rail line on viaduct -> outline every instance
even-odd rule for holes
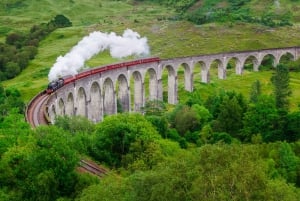
[[[252,62],[254,71],[259,71],[259,67],[264,58],[268,55],[273,57],[273,67],[279,64],[282,57],[287,54],[294,60],[298,59],[300,55],[300,47],[288,47],[284,48],[267,49],[250,51],[231,52],[184,57],[168,59],[164,59],[147,63],[140,63],[135,65],[127,66],[99,72],[77,80],[62,87],[53,93],[42,97],[43,102],[38,109],[43,110],[36,113],[35,115],[45,114],[47,120],[53,123],[56,115],[79,115],[84,116],[94,122],[98,122],[102,120],[105,115],[109,115],[117,113],[117,105],[120,104],[124,112],[139,112],[147,100],[163,100],[163,79],[167,79],[168,103],[172,104],[176,104],[178,99],[178,80],[177,75],[180,68],[184,69],[184,86],[187,91],[193,91],[193,84],[194,80],[209,84],[212,64],[217,65],[219,79],[226,79],[227,65],[230,61],[235,60],[235,73],[239,75],[243,75],[244,67],[246,62]],[[30,103],[26,113],[26,117],[28,121],[34,121],[29,118],[28,112],[35,110],[30,106],[37,104],[30,104],[42,96],[37,96]],[[197,77],[193,76],[196,68],[202,73]],[[167,78],[162,77],[165,70],[168,74]],[[104,68],[104,66],[98,68]],[[147,88],[145,87],[147,82]]]

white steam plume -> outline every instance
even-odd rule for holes
[[[79,69],[81,69],[84,65],[85,61],[89,59],[93,56],[107,49],[109,49],[112,57],[116,58],[120,58],[125,57],[131,55],[148,55],[150,52],[149,47],[147,43],[147,38],[141,38],[139,34],[129,29],[124,31],[123,36],[117,36],[114,32],[110,33],[104,33],[97,31],[93,32],[86,36],[75,46],[66,55],[58,57],[55,64],[51,68],[48,77],[49,81],[52,81],[60,77],[68,75],[73,75],[77,74]]]

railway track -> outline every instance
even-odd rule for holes
[[[26,109],[25,116],[27,122],[34,128],[40,125],[45,125],[49,124],[45,116],[45,107],[47,100],[49,97],[49,95],[43,92],[41,92],[33,98],[28,105]],[[103,168],[95,163],[94,162],[81,159],[78,165],[79,165],[77,169],[81,172],[87,172],[94,175],[98,176],[100,178],[107,174],[107,170]]]
[[[88,172],[95,175],[99,177],[103,177],[104,176],[107,174],[107,170],[98,165],[91,161],[87,161],[82,159],[81,161],[80,159],[79,166],[79,171],[84,172]]]
[[[29,122],[31,126],[35,128],[36,127],[39,125],[47,125],[48,123],[44,115],[44,110],[45,104],[49,96],[49,95],[43,92],[40,93],[32,99],[26,109],[26,118],[27,122]]]

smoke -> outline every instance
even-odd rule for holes
[[[59,56],[56,61],[56,62],[51,68],[48,77],[49,81],[52,81],[60,77],[68,75],[74,75],[78,73],[78,70],[84,67],[85,62],[93,56],[105,50],[110,49],[110,55],[115,58],[121,58],[133,55],[139,56],[151,54],[149,48],[146,37],[141,38],[139,34],[129,29],[124,31],[123,36],[117,36],[115,32],[109,33],[104,33],[97,31],[93,32],[86,36],[64,56]]]

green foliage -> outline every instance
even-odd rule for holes
[[[2,3],[3,3],[6,10],[9,10],[15,8],[24,6],[24,5],[22,0],[3,0]]]
[[[261,84],[259,80],[257,80],[252,84],[250,94],[250,102],[255,103],[257,102],[259,97],[261,94]]]
[[[213,130],[211,126],[212,115],[215,120],[224,109],[223,101],[227,97],[236,99],[242,110],[247,112],[248,123],[242,125],[250,131],[241,137],[244,141],[261,143],[260,136],[266,142],[282,139],[277,137],[278,123],[278,114],[273,100],[262,101],[258,92],[248,109],[243,98],[225,93],[216,95],[206,102],[207,110],[202,104],[201,98],[213,93],[218,86],[227,89],[236,80],[240,86],[237,90],[245,95],[249,94],[250,84],[244,81],[247,76],[252,76],[252,80],[260,79],[263,94],[267,94],[269,72],[246,72],[243,81],[235,76],[228,76],[229,81],[213,81],[212,85],[201,84],[197,94],[191,94],[186,103],[198,119],[199,128],[192,132],[188,130],[183,137],[174,129],[168,129],[166,120],[162,111],[151,108],[145,116],[165,139],[145,141],[128,133],[138,132],[148,126],[134,126],[141,119],[137,118],[126,126],[120,125],[127,120],[120,119],[112,125],[121,128],[110,131],[118,131],[114,141],[120,148],[124,144],[129,147],[120,157],[121,174],[108,176],[108,180],[101,180],[99,184],[87,187],[96,182],[85,174],[80,178],[75,174],[64,178],[63,188],[56,188],[62,176],[55,176],[58,169],[64,170],[62,149],[71,150],[75,153],[90,154],[96,158],[100,152],[99,144],[106,144],[115,133],[107,134],[108,138],[96,136],[100,133],[89,135],[95,128],[88,122],[71,119],[62,119],[57,122],[58,130],[43,131],[43,133],[61,135],[63,140],[55,137],[47,138],[46,135],[25,137],[32,132],[16,109],[6,109],[15,99],[8,100],[6,91],[0,87],[0,94],[5,94],[4,106],[0,110],[4,115],[0,125],[0,150],[1,156],[0,169],[0,200],[73,200],[85,188],[78,200],[184,200],[299,200],[299,188],[289,184],[282,178],[286,178],[290,182],[295,182],[295,163],[298,173],[297,157],[300,151],[291,152],[286,145],[279,146],[269,155],[270,149],[267,144],[248,145],[243,144],[238,146],[231,142],[235,140],[226,132]],[[297,35],[285,39],[281,34],[292,35],[296,29],[294,27],[268,30],[269,28],[246,24],[232,25],[229,30],[226,25],[213,24],[195,27],[186,22],[169,22],[162,11],[157,14],[153,3],[142,9],[134,4],[134,8],[128,7],[131,13],[137,12],[137,21],[142,21],[148,26],[136,27],[138,31],[147,32],[152,46],[158,47],[153,49],[154,53],[163,57],[167,57],[224,51],[224,48],[229,50],[265,47],[271,47],[275,39],[277,46],[296,43]],[[50,35],[39,49],[39,54],[31,65],[30,76],[34,68],[34,78],[47,74],[47,66],[50,66],[57,53],[58,42],[68,49],[78,41],[82,34],[86,33],[85,26],[78,28],[60,29]],[[17,57],[16,62],[21,70],[26,66],[26,58],[34,58],[40,40],[46,36],[44,30],[47,24],[31,28],[31,39],[26,41],[21,33],[18,40],[12,40],[16,47],[6,44],[0,45],[10,47],[5,49],[6,55],[0,53],[0,70],[4,69],[9,57]],[[81,8],[90,4],[89,16],[79,14],[74,24],[83,25],[97,23],[105,30],[120,30],[129,24],[126,18],[115,20],[113,13],[118,9],[118,16],[125,12],[119,7],[113,8],[112,4],[105,1],[101,2],[101,12],[96,16],[91,8],[95,5],[90,0],[89,4],[81,2]],[[247,21],[256,23],[255,19],[251,19],[251,9],[242,8],[239,4],[229,3],[237,10],[227,14],[222,1],[214,0],[197,2],[204,6],[217,6],[221,9],[212,9],[205,15],[209,20],[222,22]],[[296,112],[287,115],[286,132],[291,134],[288,140],[292,141],[297,139],[299,120]],[[23,86],[33,85],[30,90],[33,95],[41,80],[35,80],[30,84],[19,81],[25,78],[21,77],[14,83],[5,83],[5,85]],[[34,19],[26,15],[26,7],[22,17],[25,23],[34,23],[37,18],[46,19],[37,14]],[[163,19],[163,25],[153,20],[150,24],[148,10]],[[170,116],[170,125],[175,125],[176,110],[181,109],[185,106],[179,106]],[[14,17],[8,16],[9,23],[14,24],[20,17],[17,12],[13,12]],[[109,11],[110,25],[106,25],[104,20],[98,20]],[[77,2],[71,1],[73,10],[66,15],[75,15]],[[271,69],[271,58],[263,63],[265,69]],[[95,63],[111,61],[106,57],[92,61]],[[276,15],[264,15],[270,19],[278,23]],[[203,146],[198,150],[186,141]],[[182,6],[185,1],[167,1]],[[0,79],[6,79],[7,74],[0,71]],[[186,12],[197,10],[197,6],[188,8]],[[43,1],[49,9],[54,10],[47,1]],[[232,42],[233,38],[239,40],[238,46]],[[184,155],[178,144],[183,148],[187,148]],[[297,84],[297,73],[295,77],[293,84]],[[47,143],[40,142],[45,136]],[[32,164],[39,159],[41,164]],[[58,0],[55,5],[63,5]],[[54,12],[45,10],[48,15]],[[162,36],[168,36],[165,42]],[[164,48],[160,48],[157,44],[162,44]],[[49,24],[49,31],[54,28]],[[297,146],[293,145],[294,150],[298,150]],[[183,30],[184,35],[177,34]],[[0,30],[6,29],[4,24]],[[173,42],[167,43],[171,37]],[[297,68],[293,65],[289,70]],[[255,130],[255,125],[261,129]],[[121,134],[128,137],[125,140]],[[59,145],[53,145],[57,140]],[[31,45],[21,47],[25,44]]]
[[[296,156],[294,152],[291,148],[290,144],[289,144],[285,142],[281,142],[270,146],[271,151],[270,152],[270,156],[275,162],[275,167],[281,177],[290,183],[296,183],[297,177],[297,169],[299,169],[300,161],[299,162],[299,157]]]
[[[148,145],[156,139],[161,138],[155,129],[142,115],[138,114],[128,114],[124,113],[106,117],[103,122],[102,122],[97,126],[95,139],[96,143],[93,152],[94,157],[101,161],[106,163],[111,166],[119,167],[121,166],[122,158],[127,154],[131,153],[133,144],[139,147],[140,151],[142,152],[146,150]]]
[[[142,201],[151,199],[156,201],[163,200],[190,200],[189,189],[192,181],[196,176],[197,172],[192,170],[195,168],[195,161],[193,161],[194,157],[189,153],[179,153],[178,156],[181,160],[169,160],[157,167],[154,171],[142,172],[138,172],[134,174],[129,177],[128,182],[132,187],[134,191],[134,195],[133,200],[138,200]]]
[[[94,124],[86,118],[81,116],[71,116],[73,117],[65,116],[58,116],[55,121],[55,126],[59,128],[61,128],[67,133],[72,135],[72,139],[70,145],[71,147],[79,153],[89,155],[92,148],[95,143],[94,141],[93,143],[93,135],[92,135],[95,130],[95,124]]]
[[[70,136],[63,134],[62,130],[58,129],[54,127],[39,127],[36,132],[36,136],[37,140],[36,144],[37,146],[36,150],[32,156],[31,155],[32,162],[31,166],[32,170],[31,174],[37,179],[35,186],[27,193],[34,193],[30,196],[37,196],[35,191],[44,194],[46,193],[42,191],[48,189],[40,189],[39,182],[39,178],[42,176],[48,182],[50,182],[48,187],[50,191],[44,196],[48,196],[48,200],[53,200],[53,198],[58,197],[65,195],[70,195],[73,191],[76,179],[74,172],[75,167],[79,160],[77,156],[75,151],[71,149],[70,145],[66,142]],[[40,163],[36,163],[37,160]]]
[[[151,101],[147,101],[145,105],[142,109],[143,113],[146,115],[152,115],[159,116],[163,115],[166,111],[166,106],[164,102],[162,101],[157,100],[153,100]]]
[[[1,116],[0,123],[0,157],[4,153],[12,146],[16,143],[17,139],[25,136],[29,134],[30,132],[29,125],[24,119],[24,115],[20,114],[20,110],[17,109],[19,108],[14,107],[10,108],[10,106],[5,104],[4,105],[0,104],[1,108],[4,106],[6,107],[7,105],[7,110],[4,115],[0,115]]]
[[[54,19],[49,22],[52,23],[54,26],[59,28],[68,27],[72,26],[72,22],[66,17],[63,15],[56,15]]]
[[[181,17],[190,21],[197,24],[202,24],[214,22],[231,22],[239,21],[251,23],[257,23],[262,24],[266,26],[272,27],[292,25],[292,12],[288,11],[283,13],[278,13],[271,10],[268,10],[259,16],[248,7],[252,0],[230,0],[226,1],[216,0],[209,0],[202,1],[200,5],[197,1],[191,0],[182,0],[175,2],[171,1],[167,1],[167,4],[173,6]]]
[[[155,127],[158,132],[163,138],[167,138],[168,125],[168,121],[167,121],[166,117],[162,116],[163,117],[157,116],[151,115],[153,116],[146,116],[146,119],[150,122],[151,122],[154,127]]]
[[[177,141],[182,137],[178,134],[178,131],[174,128],[169,128],[167,134],[167,138],[170,139]]]
[[[206,107],[213,116],[214,119],[217,118],[220,112],[220,108],[225,98],[230,100],[234,98],[236,99],[243,112],[246,111],[247,107],[247,105],[246,101],[241,93],[238,93],[234,91],[226,91],[222,90],[218,93],[219,94],[215,93],[209,96],[205,102],[204,106]]]
[[[220,112],[216,120],[213,124],[213,129],[216,131],[221,132],[223,131],[230,134],[234,137],[238,138],[239,136],[240,129],[242,129],[243,110],[235,97],[231,99],[228,98],[230,97],[225,97],[222,102],[220,106]]]
[[[285,133],[285,139],[290,142],[294,142],[300,139],[300,111],[296,111],[296,112],[289,113],[287,116],[287,127]]]
[[[7,35],[5,42],[5,44],[0,43],[0,81],[13,78],[17,76],[22,70],[26,68],[30,60],[34,59],[34,58],[37,53],[37,47],[39,46],[39,42],[42,40],[53,31],[57,28],[72,26],[72,23],[63,15],[58,15],[47,24],[43,23],[39,25],[34,25],[30,30],[30,32],[26,34],[13,32]]]
[[[137,171],[125,177],[113,176],[109,176],[98,184],[89,187],[83,191],[78,200],[82,201],[91,200],[128,200],[132,201],[155,200],[172,200],[176,201],[187,200],[297,200],[299,195],[299,190],[295,187],[287,183],[280,178],[270,178],[269,174],[273,165],[262,157],[260,151],[264,149],[270,150],[262,145],[220,145],[206,145],[199,148],[188,151],[177,152],[175,158],[169,158],[150,170],[144,171]],[[273,195],[273,191],[276,196]]]
[[[82,133],[90,134],[94,132],[95,130],[95,125],[90,121],[86,118],[81,116],[70,116],[72,117],[66,116],[58,116],[55,120],[55,126],[56,126],[65,130],[66,131],[70,132],[71,134]]]
[[[291,95],[291,90],[289,84],[289,73],[288,69],[285,65],[279,64],[278,66],[277,64],[276,70],[274,74],[271,78],[271,80],[274,86],[274,94],[276,103],[276,107],[280,110],[284,111],[288,111],[289,107],[289,101],[288,99]]]
[[[21,100],[21,95],[19,91],[15,89],[4,89],[0,84],[0,125],[4,118],[12,111],[12,113],[17,113],[21,114],[24,112],[25,106],[25,105],[22,99]],[[0,128],[3,128],[1,125]]]
[[[294,61],[290,61],[286,64],[290,72],[291,71],[295,71],[299,72],[300,70],[300,58]]]
[[[190,131],[191,132],[195,131],[199,129],[200,129],[200,119],[195,110],[187,106],[183,106],[183,108],[177,112],[174,121],[174,126],[181,136],[184,136],[186,132]]]
[[[143,171],[151,169],[156,166],[159,162],[163,161],[163,155],[162,155],[160,146],[158,142],[149,142],[145,143],[141,140],[137,140],[131,144],[130,148],[129,153],[124,156],[122,160],[123,167],[126,167],[127,170],[132,172],[139,171],[143,170]]]
[[[170,114],[169,112],[169,121],[171,125],[171,129],[170,128],[167,134],[167,138],[174,140],[178,142],[182,148],[186,148],[187,146],[187,141],[190,142],[196,143],[198,141],[199,137],[199,132],[204,125],[209,121],[210,121],[212,117],[209,111],[203,106],[201,106],[197,104],[192,105],[191,107],[187,105],[182,105],[178,104],[174,109]],[[177,129],[176,130],[172,129],[173,128]]]
[[[292,185],[287,183],[283,180],[271,180],[267,183],[267,187],[265,195],[266,200],[275,201],[280,201],[278,200],[287,201],[297,201],[299,197],[299,190],[295,187]]]
[[[208,122],[212,119],[212,116],[208,109],[201,105],[195,104],[193,105],[192,105],[191,109],[196,112],[196,113],[198,116],[199,121],[200,125],[200,129],[201,128]]]
[[[196,105],[194,104],[202,105],[203,103],[201,96],[202,91],[200,90],[195,89],[193,92],[188,94],[188,99],[185,104],[189,106]]]
[[[231,144],[233,140],[233,139],[230,134],[229,134],[225,132],[217,132],[213,133],[211,140],[209,142],[212,144],[218,143],[222,142],[220,143]]]
[[[259,134],[263,135],[262,136],[264,141],[269,142],[267,141],[271,141],[280,140],[274,136],[274,131],[276,127],[276,124],[279,118],[278,114],[273,97],[262,95],[263,96],[259,96],[257,102],[248,106],[248,109],[243,118],[243,128],[242,130],[243,140],[249,142],[251,139],[252,135]]]
[[[107,178],[102,179],[100,183],[96,185],[93,185],[85,189],[78,199],[75,200],[78,201],[107,201],[111,200],[126,201],[133,201],[134,196],[132,192],[134,189],[130,188],[130,187],[124,179],[111,176],[105,177]]]

